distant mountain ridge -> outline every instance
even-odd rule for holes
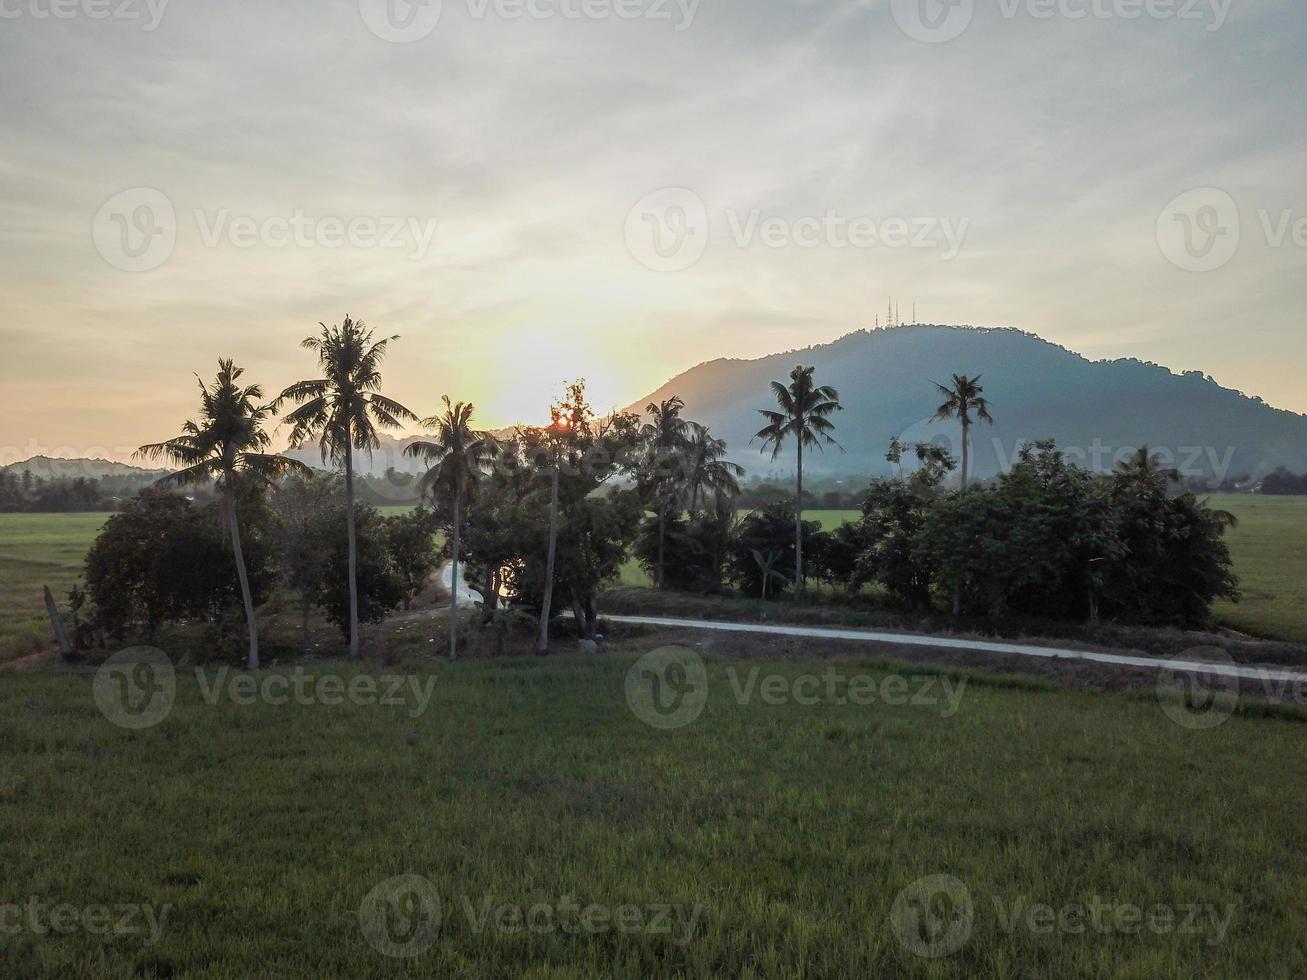
[[[166,475],[170,469],[144,468],[100,458],[56,458],[38,455],[0,468],[19,474],[26,471],[45,479],[62,479],[120,477],[160,477]]]
[[[629,407],[640,412],[650,402],[679,394],[686,403],[686,415],[707,425],[730,445],[730,457],[754,474],[793,472],[791,447],[773,464],[752,438],[762,424],[757,409],[774,407],[767,383],[785,379],[796,364],[815,365],[817,381],[837,387],[845,410],[835,415],[836,437],[846,451],[805,454],[805,472],[830,476],[890,472],[884,457],[890,439],[945,442],[956,454],[961,441],[958,424],[929,422],[941,400],[931,381],[947,382],[952,372],[980,376],[997,424],[973,429],[973,473],[984,478],[1007,469],[1022,443],[1051,437],[1077,462],[1098,470],[1111,470],[1114,460],[1146,443],[1185,475],[1222,479],[1247,474],[1258,477],[1283,465],[1296,472],[1307,470],[1307,416],[1273,408],[1258,398],[1225,388],[1201,372],[1176,374],[1165,367],[1132,359],[1094,361],[1024,331],[1008,328],[914,325],[859,331],[826,344],[749,360],[719,359],[691,368]]]
[[[1199,371],[1176,374],[1162,366],[1133,359],[1093,360],[1016,328],[911,325],[854,332],[830,343],[751,359],[716,359],[685,371],[626,409],[641,413],[649,402],[679,394],[686,402],[686,415],[711,427],[715,435],[728,440],[730,457],[756,475],[793,473],[792,446],[774,464],[752,437],[761,426],[757,409],[773,407],[768,382],[785,379],[796,364],[815,365],[818,381],[838,388],[845,410],[835,416],[836,437],[846,451],[805,454],[805,472],[817,476],[865,475],[891,472],[884,456],[890,439],[943,442],[956,453],[960,435],[958,424],[929,422],[941,400],[930,381],[947,381],[952,372],[980,375],[997,424],[976,426],[973,439],[973,474],[985,478],[1007,468],[1023,442],[1052,437],[1077,463],[1108,471],[1116,460],[1145,442],[1185,475],[1221,479],[1245,475],[1261,477],[1282,465],[1296,473],[1307,472],[1307,416],[1271,407],[1257,397],[1227,389]],[[39,455],[6,468],[49,478],[160,475],[169,472],[100,459],[55,459]],[[380,477],[391,467],[401,474],[423,473],[424,462],[404,456],[403,449],[424,436],[395,437],[380,432],[377,452],[356,457],[356,472]],[[316,444],[286,454],[316,468],[326,469]]]

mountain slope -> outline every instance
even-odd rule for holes
[[[893,435],[909,441],[941,441],[957,452],[961,429],[954,423],[928,423],[941,400],[930,380],[946,381],[952,372],[980,375],[997,424],[974,429],[973,473],[986,477],[1008,467],[1022,441],[1052,437],[1076,461],[1101,471],[1144,442],[1187,475],[1219,478],[1265,474],[1280,464],[1300,472],[1307,469],[1307,416],[1272,408],[1262,401],[1225,388],[1196,372],[1182,375],[1138,360],[1093,361],[1032,335],[1010,328],[973,328],[930,325],[856,332],[829,344],[752,360],[716,360],[688,370],[630,407],[637,412],[653,400],[679,395],[686,401],[686,415],[711,426],[714,434],[729,441],[731,457],[754,473],[793,471],[792,446],[773,464],[750,440],[761,424],[756,409],[772,407],[768,381],[786,378],[795,364],[815,365],[817,381],[837,387],[846,410],[836,415],[836,437],[846,450],[805,455],[805,472],[836,475],[888,472],[884,450]]]
[[[0,468],[19,474],[29,470],[33,475],[46,479],[61,479],[123,477],[157,478],[169,473],[168,469],[145,468],[99,458],[55,458],[39,455]]]

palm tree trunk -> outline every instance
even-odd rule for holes
[[[658,545],[657,568],[657,587],[663,590],[665,583],[664,563],[665,559],[665,535],[666,513],[667,506],[666,502],[660,502],[658,517]]]
[[[960,485],[960,492],[964,495],[967,489],[969,464],[969,421],[965,412],[961,412],[962,435]],[[960,577],[954,584],[952,600],[952,614],[955,618],[960,615],[961,607],[961,591],[962,585]]]
[[[803,598],[804,585],[802,559],[802,520],[803,464],[802,441],[797,439],[797,468],[795,522],[796,547],[795,562],[795,578],[796,602],[801,602]]]
[[[452,564],[449,636],[450,656],[451,663],[457,659],[456,651],[457,629],[458,624],[457,611],[460,537],[460,515],[461,493],[455,491],[453,509]]]
[[[968,485],[970,439],[969,434],[969,421],[964,414],[962,421],[962,439],[960,480],[961,484],[961,492],[965,493]]]
[[[359,640],[356,535],[351,436],[347,422],[345,437],[345,468],[349,590],[349,617],[350,633],[349,656],[352,659],[359,657]]]
[[[245,564],[234,498],[229,487],[224,489],[224,508],[227,513],[234,555],[245,613],[249,646],[246,667],[250,670],[258,670],[260,666],[259,658],[257,625],[247,571]]]
[[[541,610],[540,629],[536,652],[537,656],[547,656],[549,651],[549,625],[553,592],[556,551],[559,480],[559,462],[555,459],[552,480],[550,518],[546,568],[546,578]]]

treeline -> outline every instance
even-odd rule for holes
[[[123,498],[130,496],[149,484],[154,477],[104,477],[46,478],[27,470],[0,469],[0,512],[89,512],[114,510]]]
[[[1264,478],[1259,489],[1260,493],[1270,495],[1302,495],[1307,494],[1307,474],[1297,475],[1290,472],[1283,466]]]
[[[819,575],[853,592],[874,583],[896,604],[923,609],[944,601],[956,612],[989,617],[1015,615],[1095,621],[1102,617],[1137,623],[1206,626],[1213,600],[1240,598],[1223,532],[1236,521],[1231,514],[1211,509],[1192,493],[1173,494],[1177,474],[1161,468],[1145,447],[1106,478],[1068,462],[1050,440],[1023,447],[1012,470],[989,485],[962,493],[945,489],[945,478],[954,466],[951,456],[935,450],[912,475],[873,481],[862,502],[860,519],[827,534],[813,533]]]
[[[957,420],[963,428],[959,461],[935,444],[891,442],[886,458],[899,475],[875,480],[858,495],[859,519],[829,532],[802,517],[805,505],[849,502],[844,489],[804,490],[804,456],[835,449],[840,394],[802,366],[769,387],[773,407],[758,409],[763,425],[755,437],[774,460],[793,451],[796,479],[788,500],[748,498],[725,442],[688,417],[677,396],[649,405],[644,413],[595,414],[579,381],[550,410],[550,423],[501,438],[473,428],[473,406],[444,397],[442,411],[420,423],[431,434],[404,450],[426,466],[415,489],[432,506],[386,519],[367,501],[374,489],[354,476],[353,458],[378,446],[377,430],[420,420],[411,410],[383,394],[379,366],[390,343],[349,318],[303,342],[317,357],[315,378],[290,385],[270,401],[227,360],[212,383],[201,382],[201,413],[170,440],[141,448],[141,455],[181,466],[161,483],[210,492],[209,504],[157,491],[143,494],[107,523],[87,559],[85,590],[73,594],[76,632],[85,640],[181,621],[203,621],[218,639],[238,641],[242,605],[249,667],[259,666],[257,610],[279,589],[296,599],[305,618],[316,607],[341,628],[356,656],[361,622],[375,622],[422,591],[438,561],[434,535],[443,531],[452,566],[448,650],[452,658],[467,633],[494,652],[527,613],[539,655],[549,654],[551,622],[569,612],[583,641],[597,638],[602,590],[634,555],[659,587],[802,600],[807,579],[824,580],[851,594],[873,587],[891,603],[982,616],[1022,615],[1192,625],[1206,623],[1213,600],[1239,596],[1223,534],[1234,518],[1210,509],[1144,449],[1106,478],[1071,464],[1048,441],[1026,446],[1010,472],[984,485],[968,486],[971,429],[992,420],[979,378],[956,374],[936,388],[942,400],[934,418]],[[269,450],[267,423],[282,412],[292,448],[316,445],[340,473],[325,475]],[[463,579],[484,597],[466,627],[456,607]]]
[[[72,592],[73,631],[81,647],[121,639],[138,627],[152,633],[170,622],[203,624],[203,647],[211,656],[232,657],[240,643],[241,584],[220,500],[199,503],[163,488],[142,491],[107,521],[85,559],[85,585]],[[241,514],[243,563],[254,606],[263,606],[279,589],[298,606],[307,643],[311,613],[317,609],[349,638],[349,550],[344,479],[337,473],[297,473],[280,480],[271,495],[249,481],[240,481],[233,494]],[[384,517],[371,505],[357,504],[355,514],[359,619],[378,623],[390,609],[408,605],[426,585],[441,556],[434,537],[439,525],[432,511],[421,506],[403,515]]]

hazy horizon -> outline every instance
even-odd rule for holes
[[[170,435],[196,408],[194,373],[211,377],[219,357],[233,357],[270,394],[316,370],[300,339],[350,314],[400,339],[384,368],[387,393],[425,416],[447,395],[476,403],[484,428],[538,420],[565,380],[585,376],[596,406],[624,406],[697,364],[720,357],[751,358],[828,342],[875,323],[892,295],[903,319],[943,324],[1011,325],[1094,359],[1132,357],[1205,374],[1278,407],[1307,413],[1299,371],[1307,256],[1307,205],[1302,178],[1307,108],[1301,97],[1307,30],[1291,2],[1150,4],[1142,17],[1124,0],[961,2],[914,26],[908,0],[816,3],[596,0],[597,19],[568,0],[403,4],[402,0],[208,7],[144,0],[109,7],[79,0],[54,17],[46,0],[24,0],[2,12],[0,55],[6,67],[0,193],[5,406],[0,441],[10,455],[107,455]]]

